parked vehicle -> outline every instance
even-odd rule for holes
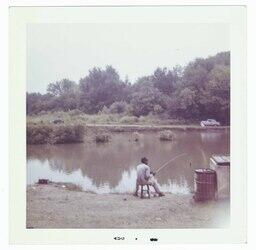
[[[220,126],[220,123],[213,119],[208,119],[205,121],[201,121],[200,125],[203,127],[212,126]]]

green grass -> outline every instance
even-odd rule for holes
[[[119,114],[95,114],[91,115],[85,114],[78,110],[71,110],[73,111],[65,112],[60,111],[58,112],[43,112],[39,115],[33,115],[27,116],[27,124],[51,124],[53,120],[58,119],[63,120],[64,124],[70,124],[68,125],[77,124],[107,124],[138,125],[181,125],[185,124],[185,120],[172,119],[164,117],[160,117],[155,115],[151,115],[138,117]]]

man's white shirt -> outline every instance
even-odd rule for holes
[[[147,165],[143,163],[142,163],[137,166],[137,181],[142,184],[145,183],[147,183],[149,178],[150,178],[150,167]]]

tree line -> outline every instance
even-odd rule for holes
[[[80,79],[79,83],[66,79],[48,84],[46,94],[36,93],[27,93],[27,114],[39,114],[43,111],[67,111],[77,109],[87,114],[106,113],[116,113],[137,116],[145,116],[152,114],[176,119],[195,120],[200,120],[209,118],[213,118],[219,121],[223,124],[229,124],[230,120],[230,52],[221,52],[213,56],[206,58],[198,58],[187,64],[184,68],[178,65],[171,69],[158,67],[151,75],[143,76],[137,79],[135,83],[131,84],[127,76],[125,80],[121,79],[117,71],[111,66],[107,66],[103,69],[95,67],[89,71],[88,75]]]

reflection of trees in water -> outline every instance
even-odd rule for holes
[[[218,154],[229,153],[229,133],[219,133],[215,136],[211,135],[202,139],[201,132],[185,132],[180,134],[177,138],[178,142],[172,150],[172,154],[175,155],[183,152],[187,153],[187,156],[179,158],[174,162],[160,172],[157,177],[160,184],[167,183],[169,179],[173,182],[185,178],[190,186],[193,186],[194,170],[198,168],[204,168],[209,166],[209,160],[212,154]]]
[[[48,148],[48,145],[27,145],[27,159],[32,160],[38,159],[41,163],[44,163],[47,159],[48,161],[49,154],[47,154],[45,153],[49,150],[45,149]],[[51,145],[50,147],[52,147]]]
[[[113,140],[112,142],[104,145],[90,144],[75,144],[51,146],[42,145],[40,146],[28,146],[28,159],[37,159],[43,162],[48,160],[51,168],[55,170],[63,171],[66,173],[70,173],[78,169],[80,169],[83,175],[85,175],[92,179],[94,184],[98,186],[108,183],[110,187],[116,186],[120,180],[124,170],[128,170],[131,166],[135,166],[137,162],[136,155],[139,144],[131,141],[123,140]]]
[[[229,130],[209,130],[205,130],[207,131],[202,131],[200,132],[201,142],[203,145],[212,146],[213,148],[217,145],[215,144],[219,144],[219,146],[224,146],[224,148],[229,147],[229,141],[230,139]],[[229,152],[229,149],[228,150]]]
[[[80,169],[83,175],[92,179],[94,185],[99,187],[107,183],[112,188],[118,185],[122,177],[123,172],[135,167],[140,161],[141,157],[145,156],[149,158],[149,165],[155,170],[171,158],[183,152],[188,153],[188,156],[179,158],[164,169],[157,175],[158,182],[161,184],[169,183],[170,180],[175,183],[184,177],[191,186],[193,182],[193,170],[197,168],[205,167],[205,158],[209,161],[210,154],[221,153],[229,153],[229,143],[226,135],[214,139],[214,144],[210,139],[210,137],[206,140],[201,137],[200,132],[185,132],[183,133],[178,133],[174,142],[161,142],[154,133],[148,133],[142,136],[141,141],[135,142],[131,139],[131,134],[119,134],[113,137],[111,143],[101,144],[90,143],[84,144],[70,144],[51,146],[44,145],[28,146],[27,151],[27,155],[29,159],[37,159],[43,162],[48,160],[51,168],[55,170],[63,171],[68,174]],[[192,162],[192,167],[188,164]],[[211,141],[208,144],[207,140]]]

